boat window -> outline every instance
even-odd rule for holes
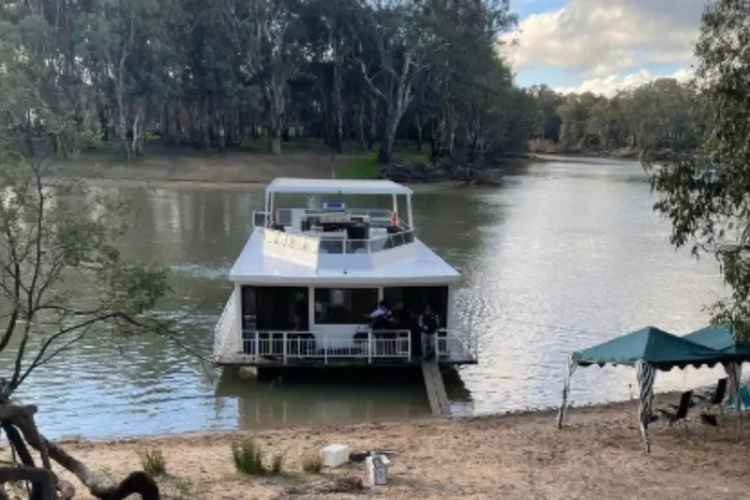
[[[448,286],[433,286],[429,287],[419,286],[406,286],[404,287],[388,287],[384,288],[384,298],[391,306],[396,316],[399,317],[416,319],[422,312],[427,304],[437,313],[440,319],[441,327],[445,328],[447,323],[448,301]]]
[[[337,288],[315,288],[315,321],[319,324],[362,324],[368,322],[369,315],[377,306],[378,293],[377,289],[354,288],[349,289]]]
[[[309,331],[308,289],[303,287],[264,287],[242,286],[242,322],[243,330],[252,330]]]

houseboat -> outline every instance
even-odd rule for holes
[[[428,304],[440,320],[437,332],[432,336],[438,365],[472,364],[477,362],[476,343],[470,336],[457,331],[453,305],[454,288],[460,277],[459,273],[418,239],[412,205],[413,193],[410,188],[387,180],[348,180],[277,178],[266,188],[264,209],[253,213],[253,228],[248,240],[228,275],[234,287],[215,329],[214,360],[219,366],[240,365],[262,367],[315,367],[359,365],[400,366],[417,365],[422,361],[418,318]],[[374,327],[369,316],[384,301],[393,316],[387,324]]]

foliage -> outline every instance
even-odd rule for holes
[[[0,87],[15,97],[3,111],[18,126],[36,126],[59,158],[69,157],[98,142],[115,143],[126,157],[142,155],[151,140],[221,151],[266,134],[272,152],[281,153],[282,143],[301,134],[320,138],[341,154],[347,141],[357,143],[364,150],[378,145],[380,161],[390,161],[396,139],[430,141],[432,156],[455,156],[481,160],[488,154],[523,148],[529,128],[518,124],[526,106],[525,95],[513,87],[511,71],[496,50],[498,34],[514,26],[508,0],[457,2],[450,0],[397,0],[377,3],[358,0],[225,0],[217,3],[194,0],[112,0],[105,2],[58,2],[53,10],[42,0],[7,2],[0,6],[0,65],[5,71]]]
[[[147,473],[153,477],[161,476],[166,474],[166,460],[161,450],[157,448],[150,449],[146,449],[142,450],[138,453],[142,468]]]
[[[379,177],[380,167],[376,155],[372,154],[367,155],[358,156],[348,161],[337,173],[337,177],[347,179],[373,179]]]
[[[702,19],[701,34],[696,49],[699,62],[697,77],[704,101],[702,106],[706,113],[705,139],[700,150],[694,153],[687,151],[678,160],[661,168],[649,164],[652,177],[652,185],[661,197],[655,208],[672,222],[671,242],[678,247],[691,244],[694,255],[710,254],[719,258],[724,279],[732,294],[714,305],[714,319],[719,322],[728,322],[734,325],[737,337],[750,340],[750,200],[748,196],[750,181],[750,83],[747,76],[750,71],[750,3],[739,0],[720,0],[707,6]]]
[[[243,474],[252,475],[265,475],[270,472],[263,463],[263,454],[261,445],[254,439],[248,438],[238,442],[232,443],[231,448],[236,469]]]
[[[706,124],[705,96],[691,84],[683,84],[672,78],[662,78],[631,89],[622,90],[610,99],[590,93],[559,95],[544,86],[532,88],[531,93],[535,103],[536,119],[532,136],[555,142],[559,141],[562,150],[571,152],[604,150],[609,151],[626,148],[635,153],[646,150],[666,150],[675,151],[694,150],[700,145]]]
[[[165,271],[145,265],[123,261],[114,244],[122,229],[117,208],[112,202],[93,193],[84,184],[74,183],[48,185],[44,177],[45,167],[36,160],[21,159],[14,162],[6,160],[0,169],[0,185],[5,186],[0,206],[0,295],[4,304],[2,320],[5,324],[0,341],[0,352],[13,348],[13,363],[0,368],[3,382],[0,388],[0,398],[10,396],[34,370],[72,347],[95,326],[107,322],[129,327],[141,324],[135,317],[151,308],[169,289]],[[81,304],[76,294],[71,293],[66,278],[76,276],[78,286],[100,287],[99,303]]]

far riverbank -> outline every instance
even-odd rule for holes
[[[746,496],[746,464],[750,456],[747,428],[738,443],[733,417],[720,417],[720,428],[704,428],[693,420],[686,430],[659,423],[652,425],[652,454],[643,454],[636,418],[637,401],[573,409],[562,432],[556,429],[553,410],[452,420],[436,419],[312,428],[301,427],[257,432],[206,433],[111,441],[65,441],[65,449],[118,480],[130,471],[140,468],[138,452],[145,449],[160,449],[166,457],[168,475],[158,480],[169,498],[233,499],[248,498],[321,498],[332,499],[355,498],[350,491],[337,491],[336,479],[364,476],[364,464],[351,464],[316,475],[301,471],[303,458],[329,443],[348,443],[354,450],[389,449],[395,453],[387,486],[369,490],[368,495],[380,498],[597,498],[734,498]],[[263,446],[268,458],[281,452],[285,457],[284,474],[277,477],[246,477],[237,473],[231,459],[230,443],[252,436]],[[657,407],[676,400],[675,394],[657,396]]]
[[[72,159],[63,161],[51,160],[54,176],[61,178],[81,178],[102,183],[140,186],[145,185],[156,186],[169,184],[174,186],[243,188],[255,184],[266,184],[278,177],[323,178],[392,178],[398,182],[435,184],[445,182],[498,185],[503,172],[540,158],[526,155],[518,155],[505,158],[495,166],[480,169],[445,161],[436,166],[429,163],[427,152],[420,152],[411,147],[398,151],[391,166],[385,168],[378,163],[375,151],[352,150],[336,155],[318,143],[290,143],[283,155],[275,155],[255,149],[227,151],[222,153],[197,151],[186,147],[170,147],[156,146],[148,148],[144,156],[127,160],[114,150],[87,151]]]

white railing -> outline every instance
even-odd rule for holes
[[[333,254],[371,254],[413,243],[415,239],[415,233],[412,229],[368,239],[328,239],[323,236],[320,240],[320,253]]]
[[[319,253],[332,254],[373,254],[415,242],[415,234],[414,230],[409,230],[368,239],[326,238],[324,233],[321,237],[298,233],[289,233],[264,227],[265,234],[264,238],[267,243],[299,251],[315,254]]]
[[[381,330],[361,332],[367,336],[356,336],[347,343],[339,336],[316,335],[310,332],[265,331],[245,331],[244,344],[244,355],[257,361],[261,358],[279,358],[285,365],[289,360],[322,359],[326,365],[330,359],[365,359],[370,363],[375,359],[401,359],[407,361],[413,360],[410,330]]]

